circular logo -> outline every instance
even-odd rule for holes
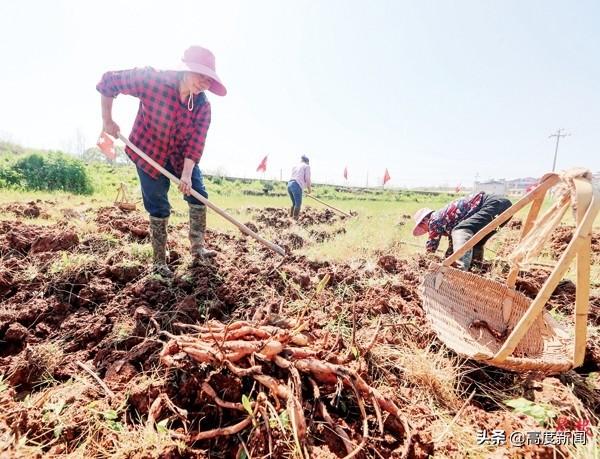
[[[526,436],[524,432],[519,431],[515,431],[511,433],[509,437],[510,441],[513,446],[521,446],[525,445],[526,441]]]

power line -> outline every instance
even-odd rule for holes
[[[552,169],[552,173],[553,172],[555,171],[557,156],[559,141],[561,137],[566,137],[572,135],[569,133],[560,132],[565,130],[563,129],[558,129],[556,133],[549,136],[549,138],[554,137],[556,137],[556,141],[554,157]]]

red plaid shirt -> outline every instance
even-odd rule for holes
[[[187,102],[181,102],[179,92],[179,82],[178,71],[159,71],[147,67],[120,71],[112,71],[105,73],[96,88],[104,96],[115,97],[119,94],[131,95],[140,99],[139,109],[129,139],[135,145],[163,167],[170,162],[177,175],[182,175],[184,159],[188,158],[197,163],[202,155],[211,118],[210,104],[203,93],[195,96],[193,110],[188,110]],[[125,151],[135,164],[154,179],[161,174],[127,146]]]

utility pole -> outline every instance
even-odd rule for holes
[[[556,137],[556,141],[552,171],[553,172],[555,171],[559,141],[561,137],[566,137],[571,135],[570,133],[560,132],[565,130],[564,129],[558,129],[556,133],[549,136],[549,138],[554,137]]]

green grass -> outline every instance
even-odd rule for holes
[[[338,201],[330,200],[337,207],[346,211],[354,210],[358,213],[357,217],[345,220],[342,224],[347,231],[324,244],[314,245],[309,247],[303,251],[306,255],[312,258],[341,261],[350,261],[357,258],[366,258],[373,253],[385,252],[398,256],[411,254],[418,250],[414,245],[424,246],[425,238],[416,238],[412,236],[412,215],[424,204],[412,200],[400,202],[362,201]],[[444,204],[439,198],[427,204],[432,207],[440,207]],[[402,215],[410,215],[411,219],[403,219]],[[314,207],[323,208],[319,203]]]

